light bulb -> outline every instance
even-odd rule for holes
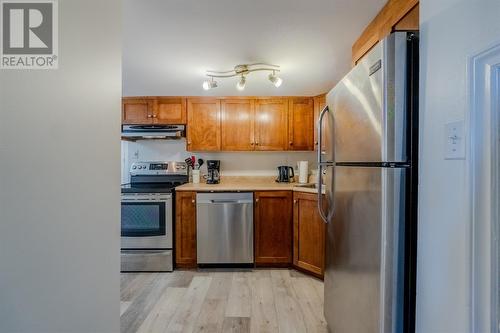
[[[217,86],[217,83],[212,76],[211,80],[207,80],[203,82],[203,86],[202,84],[204,90],[207,90],[218,87]]]
[[[280,77],[276,76],[274,72],[273,73],[268,76],[270,77],[268,77],[271,82],[276,87],[280,87],[283,81]]]
[[[236,86],[238,90],[243,91],[245,89],[246,79],[243,75],[240,80],[237,84]]]
[[[280,87],[282,83],[282,79],[279,77],[277,77],[275,82],[274,83],[275,87]]]

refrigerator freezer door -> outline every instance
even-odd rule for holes
[[[327,103],[334,116],[335,144],[335,162],[407,162],[406,154],[408,142],[406,135],[407,130],[406,85],[406,33],[394,33],[375,46],[327,95]]]
[[[325,285],[325,316],[331,332],[341,333],[362,332],[397,332],[401,324],[402,292],[401,276],[403,267],[401,245],[398,241],[400,233],[404,231],[400,226],[404,223],[405,179],[407,168],[374,168],[335,166],[335,214],[327,229]]]

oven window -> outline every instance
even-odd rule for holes
[[[166,234],[165,229],[166,224],[165,211],[165,202],[122,202],[121,207],[121,236],[127,237],[163,236]]]

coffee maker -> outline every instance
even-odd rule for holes
[[[208,172],[206,184],[218,184],[220,180],[220,160],[207,160],[207,168]]]

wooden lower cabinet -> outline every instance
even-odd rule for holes
[[[288,191],[259,191],[254,193],[254,228],[255,262],[256,266],[285,267],[292,265],[303,271],[311,273],[318,277],[322,277],[324,272],[325,250],[325,237],[326,227],[321,219],[317,210],[317,194]],[[196,192],[180,191],[176,193],[175,216],[175,263],[177,268],[197,268],[196,237]]]
[[[317,207],[317,195],[312,193],[294,192],[293,199],[293,220],[294,236],[293,265],[301,269],[310,272],[318,276],[322,277],[324,273],[325,255],[325,236],[326,226],[319,215]]]
[[[196,192],[188,192],[180,191],[176,193],[176,206],[175,229],[175,259],[176,267],[183,268],[191,268],[196,267],[197,263],[196,242]]]
[[[268,265],[285,266],[291,264],[292,260],[292,191],[262,191],[254,193],[255,207],[254,205],[255,251],[255,265]]]

